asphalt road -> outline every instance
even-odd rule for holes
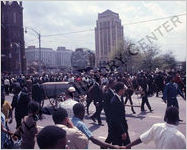
[[[154,97],[149,97],[149,101],[153,110],[155,110],[151,113],[149,112],[147,107],[144,108],[148,110],[144,113],[141,113],[140,108],[140,107],[134,107],[136,114],[132,114],[130,107],[125,107],[126,111],[126,117],[129,129],[129,133],[131,141],[132,141],[139,137],[139,135],[149,129],[154,123],[158,123],[163,122],[163,120],[166,108],[166,104],[161,100],[163,99],[153,96]],[[107,135],[107,124],[106,124],[104,111],[103,110],[101,116],[104,126],[100,126],[95,123],[93,123],[93,121],[89,119],[89,116],[95,111],[95,108],[93,104],[91,104],[90,109],[90,115],[86,115],[84,121],[88,127],[92,132],[94,136],[104,141]],[[178,129],[186,136],[186,101],[185,101],[180,97],[178,97],[180,116],[180,117],[183,121],[178,125]],[[48,125],[52,125],[54,124],[50,115],[45,115],[45,119],[38,121],[38,125],[39,127],[43,127]],[[154,149],[155,147],[154,143],[150,141],[150,143],[146,145],[144,144],[140,144],[136,146],[135,146],[131,149]],[[134,105],[139,106],[140,106],[141,102],[141,99],[136,96],[138,95],[133,95],[133,101]],[[94,144],[90,141],[89,144],[89,149],[99,149],[100,147]],[[15,122],[15,118],[12,124],[9,125],[10,129],[10,130],[14,131],[16,126]],[[8,96],[6,96],[6,100],[10,101],[10,103],[12,99],[12,95]],[[49,106],[49,103],[47,99],[45,102],[45,106]],[[38,148],[37,144],[34,148]]]

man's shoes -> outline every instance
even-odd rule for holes
[[[177,121],[182,122],[184,121],[180,119]]]
[[[153,112],[152,108],[150,111],[151,112]]]
[[[133,110],[133,114],[136,114],[135,110],[134,112]]]
[[[96,122],[95,118],[93,116],[89,117],[91,118],[93,122]]]

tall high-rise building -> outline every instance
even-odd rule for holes
[[[101,65],[106,63],[110,58],[111,51],[112,52],[117,50],[117,49],[123,41],[123,26],[121,25],[121,21],[119,18],[119,14],[115,13],[110,10],[107,10],[102,13],[99,13],[98,15],[98,19],[96,23],[95,34],[95,38],[96,56],[96,66],[101,66]]]
[[[9,1],[3,2],[1,0],[1,60],[2,72],[13,73],[26,73],[26,63],[25,50],[24,37],[23,18],[23,11],[22,2],[13,1]]]

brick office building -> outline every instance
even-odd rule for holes
[[[23,18],[23,11],[22,2],[11,1],[10,3],[9,1],[3,2],[1,0],[1,70],[2,72],[13,73],[26,73],[26,59],[25,54],[24,37]]]

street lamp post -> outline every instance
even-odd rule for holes
[[[36,33],[38,37],[39,43],[39,75],[41,72],[41,34],[34,29],[30,27],[26,27],[25,29],[25,33],[27,33],[27,29],[29,29]]]

